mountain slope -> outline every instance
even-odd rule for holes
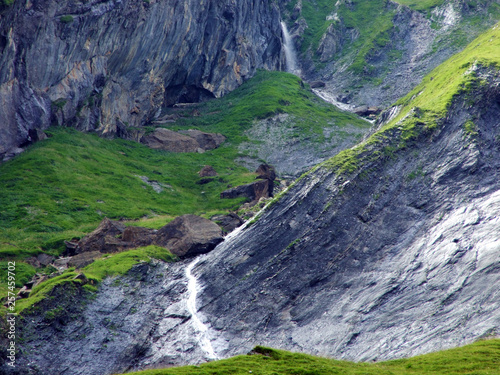
[[[405,375],[415,374],[424,375],[438,374],[442,375],[474,372],[474,374],[491,375],[497,373],[500,359],[500,348],[498,340],[488,340],[475,343],[465,347],[455,349],[397,361],[374,363],[351,363],[316,357],[261,347],[257,347],[247,355],[197,366],[193,366],[170,369],[154,370],[136,373],[138,375],[170,375],[191,374],[195,375],[222,374],[229,374],[233,375],[242,374],[275,375],[303,374],[328,375],[341,373],[347,375],[355,374],[374,375],[390,374]]]
[[[499,296],[500,268],[498,233],[500,150],[498,146],[500,137],[500,74],[499,70],[500,28],[496,27],[477,39],[462,52],[431,73],[415,91],[400,101],[400,114],[363,143],[326,161],[300,178],[287,192],[276,199],[258,218],[230,236],[212,252],[198,259],[193,272],[202,286],[198,295],[198,316],[207,326],[207,335],[217,355],[223,358],[247,352],[259,344],[359,361],[399,358],[462,345],[480,338],[498,335],[500,324]],[[208,358],[186,302],[193,292],[189,288],[187,262],[170,264],[141,264],[126,277],[105,280],[94,299],[84,301],[70,297],[61,303],[81,309],[78,315],[54,322],[35,310],[25,316],[19,365],[22,370],[35,372],[38,367],[56,373],[64,369],[71,374],[99,374],[200,362]],[[48,299],[39,307],[43,313],[57,307],[53,299]],[[66,355],[59,356],[63,347]]]
[[[388,125],[362,145],[341,153],[301,179],[249,228],[208,255],[196,270],[205,286],[201,298],[202,312],[213,329],[212,334],[217,340],[219,353],[224,356],[247,350],[256,343],[356,360],[386,359],[437,350],[469,342],[480,336],[498,333],[500,318],[498,311],[498,285],[500,281],[497,234],[497,214],[500,204],[498,177],[500,155],[498,147],[500,105],[498,57],[486,63],[491,51],[499,50],[500,32],[498,26],[471,44],[470,48],[443,65],[435,73],[448,71],[458,80],[434,79],[431,73],[420,96],[408,99],[405,117]],[[468,62],[457,70],[454,64],[462,59]],[[422,106],[425,97],[427,108],[412,107],[417,103]],[[440,99],[439,93],[446,93],[447,102]]]
[[[418,1],[354,0],[333,2],[318,0],[288,1],[283,13],[301,50],[303,68],[308,78],[324,80],[328,84],[324,90],[343,102],[355,105],[386,106],[405,95],[431,70],[464,47],[473,39],[500,20],[500,6],[497,1],[484,0],[478,1],[442,0]]]

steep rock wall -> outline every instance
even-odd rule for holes
[[[225,1],[191,0],[176,1],[172,0],[115,0],[71,1],[36,0],[27,2],[19,1],[1,13],[0,22],[0,156],[12,148],[30,141],[30,130],[47,128],[51,123],[70,125],[83,130],[97,130],[100,134],[134,137],[133,130],[158,116],[161,108],[179,102],[193,102],[209,97],[218,97],[234,89],[259,68],[280,70],[282,63],[280,16],[277,6],[270,0]]]

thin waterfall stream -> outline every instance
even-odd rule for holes
[[[290,34],[284,21],[281,21],[281,26],[283,34],[284,42],[284,49],[286,61],[287,72],[300,76],[302,71],[298,68],[298,63],[297,56],[295,48],[293,44],[293,40]]]
[[[202,258],[198,257],[186,267],[185,274],[188,280],[188,286],[187,284],[188,292],[187,307],[192,319],[194,328],[198,335],[197,339],[201,348],[206,355],[208,359],[218,359],[210,340],[208,336],[208,328],[200,319],[196,305],[197,296],[200,288],[197,279],[192,272],[194,268]]]

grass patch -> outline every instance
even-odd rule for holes
[[[149,261],[153,258],[162,260],[168,262],[176,261],[178,258],[166,249],[158,246],[151,245],[149,246],[135,249],[115,254],[110,256],[95,260],[94,262],[82,269],[86,276],[90,279],[100,282],[105,278],[109,276],[124,275],[136,264],[142,261]]]
[[[152,245],[105,256],[95,261],[78,272],[73,268],[66,270],[63,274],[49,279],[34,287],[28,298],[16,301],[16,312],[20,313],[48,296],[51,291],[58,285],[69,283],[81,283],[81,280],[72,280],[82,271],[89,280],[89,284],[84,285],[89,291],[96,291],[96,285],[109,276],[114,276],[125,275],[134,265],[143,262],[148,262],[152,259],[159,259],[168,262],[176,261],[178,258],[166,249],[158,246]]]
[[[376,363],[355,363],[344,361],[340,361],[257,346],[254,350],[255,355],[243,355],[224,360],[193,366],[136,372],[130,374],[145,375],[247,375],[330,375],[334,374],[351,375],[451,375],[461,374],[490,375],[498,374],[498,369],[500,365],[500,340],[485,340],[464,347],[401,360]]]

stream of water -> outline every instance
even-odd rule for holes
[[[283,34],[284,42],[284,48],[285,56],[286,60],[287,72],[300,76],[302,71],[298,68],[298,63],[297,56],[291,35],[289,33],[286,24],[281,20],[281,26]]]
[[[186,268],[185,274],[188,280],[188,292],[187,306],[188,310],[191,315],[191,319],[193,323],[194,328],[197,333],[197,339],[203,351],[208,359],[218,359],[210,340],[208,336],[208,327],[203,323],[198,314],[198,311],[196,305],[197,296],[200,288],[196,276],[194,276],[192,272],[194,267],[198,264],[201,259],[202,258],[198,257],[190,263]]]

